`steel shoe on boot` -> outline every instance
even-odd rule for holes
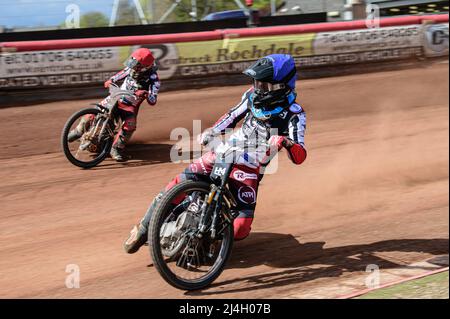
[[[125,162],[127,160],[124,155],[123,152],[123,150],[115,147],[112,147],[111,149],[110,156],[115,160],[118,162]]]
[[[74,129],[69,132],[68,137],[68,142],[71,143],[82,137],[83,134],[88,131],[93,123],[96,115],[90,114],[87,115],[83,116],[79,123]]]
[[[68,137],[67,139],[69,143],[71,143],[75,141],[80,138],[83,134],[78,130],[75,128],[69,132]]]
[[[140,224],[134,226],[130,233],[129,237],[124,244],[124,249],[127,253],[132,254],[138,251],[140,247],[144,245],[147,241],[147,230]]]

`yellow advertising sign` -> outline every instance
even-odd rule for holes
[[[306,34],[278,36],[243,38],[233,38],[221,40],[197,42],[176,43],[178,54],[178,66],[186,66],[212,64],[251,61],[270,54],[289,54],[296,57],[313,55],[313,50],[312,46],[315,34]]]

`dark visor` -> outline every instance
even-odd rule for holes
[[[271,84],[273,83],[258,81],[259,80],[254,80],[254,86],[255,90],[258,90],[264,93],[274,91],[285,88],[285,84],[281,83]]]

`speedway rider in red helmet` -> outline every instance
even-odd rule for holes
[[[137,99],[134,103],[124,99],[119,100],[119,115],[122,121],[122,126],[119,132],[116,136],[110,154],[112,158],[119,162],[127,161],[124,155],[125,147],[136,129],[137,115],[141,104],[145,99],[151,105],[155,105],[157,101],[157,97],[160,87],[160,83],[155,62],[155,58],[150,50],[146,48],[140,48],[133,52],[130,57],[125,63],[125,68],[112,77],[103,85],[107,88],[112,84],[117,84],[122,81],[120,88],[126,90],[133,91]],[[74,130],[69,133],[68,139],[70,143],[81,137],[86,127],[86,122],[90,119],[84,119]]]
[[[210,143],[217,134],[224,133],[226,129],[234,128],[243,119],[242,127],[232,134],[230,138],[236,141],[254,141],[258,144],[270,146],[270,151],[264,147],[262,152],[247,152],[236,161],[231,172],[229,184],[230,190],[238,201],[237,210],[239,214],[234,221],[234,240],[241,240],[249,235],[256,205],[258,187],[264,173],[264,169],[277,152],[285,148],[291,161],[298,165],[302,164],[306,158],[306,151],[304,143],[304,135],[306,127],[306,116],[302,107],[296,103],[296,95],[295,86],[297,73],[294,61],[290,55],[280,54],[273,54],[260,59],[243,73],[253,79],[253,87],[246,91],[243,95],[240,103],[219,119],[212,128],[206,131],[200,138],[201,144],[206,145]],[[216,155],[212,150],[189,165],[185,171],[177,176],[166,186],[165,191],[169,190],[175,185],[187,179],[198,180],[209,176],[214,165]],[[132,229],[129,237],[124,246],[126,253],[135,253],[147,240],[148,227],[152,213],[162,195],[163,191],[153,201],[143,219]]]

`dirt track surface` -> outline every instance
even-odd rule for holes
[[[448,254],[449,200],[449,146],[448,63],[440,63],[427,67],[400,71],[302,81],[299,85],[300,100],[307,112],[308,122],[306,141],[309,153],[307,161],[301,166],[292,165],[283,151],[281,155],[277,174],[266,176],[261,186],[252,236],[236,244],[228,267],[211,288],[188,294],[168,286],[152,266],[147,247],[133,255],[124,254],[121,246],[132,225],[137,222],[154,196],[185,165],[168,162],[172,141],[168,141],[170,130],[175,127],[192,128],[192,119],[202,119],[205,127],[238,101],[245,87],[230,87],[174,92],[161,95],[157,107],[143,107],[138,121],[138,131],[129,150],[134,159],[125,165],[108,160],[94,170],[81,170],[68,163],[60,151],[59,134],[68,116],[95,100],[45,104],[27,107],[0,109],[2,122],[0,138],[0,198],[1,202],[0,235],[0,297],[153,298],[265,298],[301,297],[315,290],[319,298],[331,285],[341,287],[331,295],[365,287],[361,276],[369,264],[377,264],[382,272],[439,255]],[[66,289],[66,267],[76,263],[81,269],[81,288]]]

